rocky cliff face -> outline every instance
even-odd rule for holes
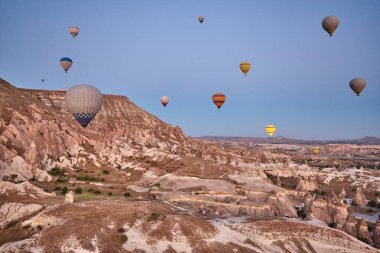
[[[219,147],[186,137],[180,128],[168,125],[135,105],[126,96],[104,95],[104,106],[88,128],[82,129],[72,116],[66,112],[64,101],[65,91],[53,91],[18,89],[0,78],[0,155],[1,177],[17,174],[19,180],[35,178],[40,181],[48,181],[52,178],[45,172],[56,165],[67,167],[95,166],[99,167],[105,165],[122,168],[129,167],[136,165],[136,157],[142,157],[148,155],[154,155],[159,159],[168,155],[177,156],[184,155],[209,159],[222,163],[269,160],[275,161],[288,158],[279,156],[277,158],[268,152],[248,152],[243,160],[240,154],[229,154]]]
[[[289,155],[262,150],[227,148],[186,137],[179,127],[170,126],[137,106],[124,96],[105,95],[103,108],[88,128],[84,129],[66,112],[63,91],[52,91],[19,89],[0,79],[0,227],[7,228],[0,231],[0,252],[24,247],[36,252],[60,252],[56,249],[76,250],[68,246],[79,245],[90,252],[97,252],[96,247],[102,248],[113,238],[119,238],[111,251],[116,252],[123,250],[169,251],[174,248],[186,252],[189,248],[225,252],[247,252],[252,251],[267,252],[274,247],[280,252],[288,252],[289,247],[296,250],[308,247],[311,252],[324,252],[323,244],[329,241],[331,231],[323,229],[317,230],[325,236],[322,245],[317,238],[310,239],[302,233],[302,238],[288,243],[282,239],[257,241],[253,238],[263,230],[270,237],[277,224],[284,224],[295,229],[291,233],[298,235],[297,229],[305,225],[282,221],[282,217],[294,218],[298,216],[294,206],[300,204],[305,194],[305,211],[328,224],[335,223],[338,228],[343,228],[347,215],[347,208],[333,201],[317,200],[308,192],[317,188],[318,184],[315,178],[320,173],[305,165],[293,165]],[[246,225],[237,226],[220,221],[234,216],[274,220],[273,224],[252,226],[248,220]],[[193,223],[203,226],[208,232],[203,235],[195,230],[189,231]],[[350,238],[334,232],[336,238],[343,237],[348,244],[356,244]],[[157,235],[168,226],[174,229],[172,233]],[[124,210],[136,218],[127,221]],[[277,177],[274,185],[266,175]],[[142,235],[149,235],[146,241],[138,240]],[[237,235],[234,240],[230,241],[229,233]],[[312,240],[317,240],[317,246],[310,246]],[[184,244],[188,248],[178,247],[178,241]],[[164,246],[157,242],[166,237]],[[307,224],[310,234],[316,232]],[[339,248],[339,239],[332,244]],[[364,249],[359,244],[352,249]],[[97,206],[102,206],[108,211],[99,210]],[[130,237],[129,244],[122,235]],[[104,231],[97,235],[90,231]],[[72,231],[76,231],[76,238],[72,237]],[[249,233],[248,228],[258,229]],[[176,234],[183,236],[177,241]],[[197,245],[195,238],[203,243]],[[292,189],[282,187],[292,185]],[[62,230],[65,238],[60,238]],[[79,217],[75,211],[81,212]]]

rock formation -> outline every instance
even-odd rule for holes
[[[368,230],[368,226],[365,220],[364,219],[360,219],[358,223],[358,231],[357,238],[362,241],[371,245],[373,245],[373,242],[370,234]]]
[[[352,214],[350,214],[347,219],[345,225],[343,227],[343,231],[350,235],[354,237],[356,237],[358,233],[357,223],[356,220]]]
[[[276,176],[275,182],[275,186],[276,185],[281,187],[281,180],[279,176]]]
[[[0,229],[2,229],[5,227],[13,226],[11,222],[16,222],[22,218],[23,218],[35,212],[39,211],[42,207],[41,205],[37,204],[27,204],[27,205],[19,203],[4,203],[4,204],[0,206]]]
[[[64,202],[67,203],[74,203],[74,192],[72,191],[68,191],[70,192],[66,193]]]
[[[380,248],[380,218],[378,219],[377,220],[375,224],[375,228],[373,234],[373,241],[374,245],[376,248]]]
[[[314,179],[312,179],[309,177],[308,176],[305,180],[301,178],[298,179],[298,182],[296,187],[295,190],[300,191],[312,191],[316,189],[317,188],[317,184]]]
[[[367,205],[368,201],[362,191],[362,188],[357,186],[356,191],[354,198],[355,201],[359,206],[364,207]]]
[[[344,188],[342,188],[338,196],[341,198],[345,198],[346,196],[346,192]]]

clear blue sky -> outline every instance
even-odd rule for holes
[[[103,93],[126,95],[139,106],[172,125],[180,125],[186,134],[194,136],[210,135],[265,136],[265,124],[274,123],[278,128],[277,135],[295,138],[312,139],[333,139],[361,137],[367,135],[380,137],[380,0],[352,0],[330,1],[294,0],[290,1],[216,0],[191,1],[177,0],[102,1],[0,0],[0,76],[19,87],[50,89],[68,88],[74,84],[85,83],[98,87]],[[341,23],[331,39],[321,27],[321,20],[328,15],[338,15]],[[367,86],[360,97],[356,97],[347,84],[356,76],[366,78]],[[226,94],[228,100],[219,112],[211,101],[211,95],[218,90]],[[75,62],[67,75],[59,65],[59,59],[65,55]],[[253,64],[247,78],[240,72],[239,65],[245,59]],[[74,41],[67,30],[70,25],[80,26],[80,33]],[[159,96],[168,95],[172,100],[164,109],[159,101]],[[202,25],[197,20],[198,15],[204,15],[206,19]],[[41,78],[46,78],[45,83],[41,84]]]

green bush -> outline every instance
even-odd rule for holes
[[[124,243],[128,241],[128,239],[127,235],[121,235],[121,237],[120,237],[122,242]]]
[[[60,186],[57,186],[57,188],[56,186],[54,190],[57,191],[61,191],[62,190]]]
[[[86,191],[91,192],[95,191],[91,188],[90,188]]]
[[[372,200],[370,200],[367,205],[371,207],[376,207],[377,205],[376,201]]]
[[[75,178],[79,181],[88,181],[93,182],[100,181],[98,178],[92,177],[86,175],[84,176],[78,176]]]
[[[317,195],[324,196],[326,196],[327,195],[325,191],[322,191],[318,189],[316,189],[310,192],[313,193]]]
[[[352,200],[351,205],[352,206],[358,206],[357,202],[354,200]]]
[[[101,193],[101,191],[99,190],[95,190],[93,193],[97,195],[100,195]]]
[[[110,174],[109,170],[103,170],[102,173],[105,174]]]
[[[303,220],[304,219],[308,216],[307,215],[302,208],[301,210],[297,210],[297,214],[299,218],[300,216]]]
[[[64,195],[68,192],[68,188],[67,187],[64,187],[63,189],[62,187],[61,194]]]
[[[113,195],[112,192],[108,192],[108,196],[112,196]]]
[[[375,192],[375,196],[378,196],[376,197],[380,196],[380,192]]]
[[[124,195],[124,197],[131,197],[131,194],[129,192],[125,192]]]
[[[60,177],[64,176],[65,171],[58,166],[56,165],[55,167],[51,169],[48,173],[51,175]]]
[[[82,193],[82,188],[78,187],[75,189],[75,193],[80,194]]]

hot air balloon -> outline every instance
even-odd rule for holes
[[[60,59],[60,64],[67,74],[68,69],[69,70],[72,65],[72,61],[71,59],[67,57],[64,57]]]
[[[166,105],[167,105],[169,101],[169,97],[167,96],[162,96],[160,99],[160,100],[164,107],[166,107]]]
[[[41,81],[42,83],[45,82],[45,79],[42,78]]]
[[[71,26],[69,29],[69,31],[73,38],[75,39],[75,38],[79,33],[79,28],[75,26]]]
[[[217,106],[219,110],[221,106],[225,103],[226,97],[223,93],[218,92],[216,93],[212,96],[212,100],[216,106]]]
[[[322,24],[323,29],[331,36],[332,36],[334,32],[337,28],[339,25],[339,18],[336,16],[328,16],[323,19]]]
[[[244,74],[246,76],[251,67],[251,64],[249,62],[245,61],[244,61],[240,63],[240,68],[241,70]]]
[[[204,16],[199,16],[198,19],[201,24],[204,22],[205,18]]]
[[[356,96],[359,96],[361,92],[365,87],[366,85],[366,81],[364,79],[360,78],[355,78],[351,80],[349,84],[351,89],[358,95]]]
[[[96,88],[92,86],[84,84],[79,84],[81,85],[76,85],[70,88],[66,93],[65,97],[65,101],[67,109],[75,118],[79,122],[81,126],[85,128],[91,122],[102,107],[103,103],[103,96],[100,91]]]
[[[272,124],[270,124],[266,126],[266,131],[269,136],[272,136],[276,131],[276,126]]]
[[[311,149],[312,153],[312,154],[317,155],[320,151],[319,147],[314,147]]]

